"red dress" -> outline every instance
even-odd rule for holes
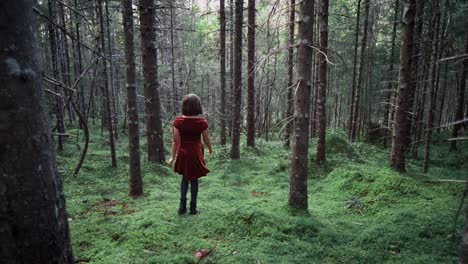
[[[206,166],[204,159],[204,148],[201,139],[202,132],[208,128],[208,124],[206,120],[202,118],[176,117],[173,126],[179,130],[180,138],[180,142],[178,148],[177,157],[174,168],[175,172],[183,175],[186,180],[194,180],[207,175],[210,171]]]

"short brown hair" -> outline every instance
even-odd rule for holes
[[[188,94],[183,98],[182,107],[182,114],[186,116],[193,116],[200,115],[203,113],[200,99],[197,95],[193,94]]]

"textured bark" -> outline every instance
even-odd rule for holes
[[[427,111],[427,121],[425,137],[425,146],[423,168],[423,172],[427,174],[429,166],[430,151],[430,147],[432,136],[434,120],[434,109],[436,104],[437,92],[437,74],[438,68],[439,50],[438,45],[439,39],[440,17],[439,0],[435,0],[434,3],[435,8],[434,13],[435,30],[433,37],[432,46],[432,60],[431,69],[430,88],[429,103]]]
[[[225,4],[225,0],[220,0],[220,9],[219,13],[220,17],[220,83],[221,90],[220,99],[220,136],[221,144],[223,147],[226,143],[226,19]]]
[[[359,118],[359,114],[361,105],[361,96],[364,79],[365,58],[367,45],[367,39],[369,23],[369,10],[370,4],[369,0],[365,0],[365,12],[363,33],[361,41],[361,49],[359,69],[358,77],[357,81],[353,106],[354,107],[352,119],[350,139],[353,141],[356,139],[357,130]]]
[[[300,6],[299,31],[298,39],[302,39],[298,46],[297,81],[298,83],[295,97],[294,114],[294,127],[292,153],[290,181],[289,202],[289,206],[294,209],[306,211],[308,207],[308,196],[307,187],[308,165],[309,115],[311,82],[312,50],[311,44],[313,36],[313,23],[314,1],[301,1]]]
[[[118,121],[119,121],[118,114],[118,110],[116,105],[117,91],[116,82],[114,76],[114,68],[116,68],[114,63],[112,47],[113,42],[111,36],[110,21],[109,4],[110,0],[105,0],[105,13],[106,23],[107,45],[107,56],[109,60],[110,93],[110,98],[109,98],[111,106],[112,112],[111,110],[111,114],[113,129],[115,138],[118,139],[118,133],[119,135],[118,128],[119,128]]]
[[[109,123],[108,127],[110,147],[111,147],[111,155],[112,167],[116,167],[117,163],[115,145],[114,129],[112,124],[111,113],[111,107],[109,89],[109,84],[107,68],[107,59],[102,59],[103,66],[102,70],[104,80],[103,95],[105,105],[103,107],[106,109],[105,114],[107,119]],[[102,0],[98,0],[98,10],[100,22],[100,37],[101,51],[105,54],[105,48],[104,33],[105,35],[104,27],[103,4]]]
[[[361,0],[358,0],[357,11],[356,25],[355,32],[354,51],[353,70],[352,88],[351,92],[350,103],[350,113],[348,127],[348,134],[349,138],[351,138],[352,128],[353,130],[354,110],[354,99],[356,95],[356,84],[357,68],[358,44],[359,34],[360,18]]]
[[[123,28],[124,32],[126,76],[127,84],[127,106],[128,126],[129,146],[130,168],[130,195],[133,197],[138,197],[143,195],[143,190],[141,172],[140,150],[139,135],[139,123],[137,99],[136,86],[136,69],[134,47],[134,26],[132,4],[132,0],[122,0],[122,7]]]
[[[70,241],[63,191],[62,177],[58,174],[50,128],[41,85],[41,72],[38,68],[36,42],[33,31],[37,28],[34,25],[35,18],[32,12],[33,0],[9,0],[0,2],[0,24],[4,26],[0,32],[0,83],[0,96],[1,100],[0,109],[2,116],[0,120],[0,158],[0,261],[5,264],[24,263],[36,263],[40,264],[53,263],[73,263],[73,259]]]
[[[468,74],[468,59],[465,59],[463,63],[463,67],[457,94],[457,100],[455,114],[455,121],[459,121],[463,119],[463,115],[464,111],[463,110],[465,102],[465,96],[466,82]],[[460,123],[454,125],[451,136],[453,138],[457,138],[460,130],[464,124]],[[456,149],[456,140],[450,142],[450,149],[451,151]],[[465,54],[468,54],[468,33],[465,40]]]
[[[320,48],[321,52],[318,55],[319,62],[318,77],[318,84],[317,117],[317,163],[320,164],[324,163],[326,159],[326,145],[325,141],[326,133],[326,110],[325,106],[326,102],[327,78],[327,62],[326,58],[328,45],[328,30],[329,0],[321,0],[320,3],[321,6],[320,11]],[[363,29],[366,30],[366,27]]]
[[[76,50],[77,58],[76,65],[78,74],[79,73],[83,72],[82,54],[80,41],[81,42],[80,26],[80,22],[81,18],[77,13],[75,13],[76,17],[75,18],[75,22],[76,44]],[[80,83],[78,85],[79,89],[78,98],[79,98],[78,102],[81,113],[87,118],[86,111],[85,98],[84,91],[84,87],[85,86]],[[76,10],[78,7],[78,1],[74,0],[74,5]]]
[[[398,21],[400,0],[395,1],[393,22],[392,37],[391,47],[390,60],[388,74],[389,77],[387,81],[386,89],[385,93],[387,94],[385,106],[383,123],[384,131],[383,144],[384,148],[387,148],[388,142],[388,134],[390,130],[390,124],[389,120],[390,116],[390,107],[392,102],[391,98],[392,99],[395,93],[393,82],[394,70],[395,45],[396,39],[396,33]]]
[[[255,147],[255,88],[254,84],[255,80],[255,22],[255,0],[248,0],[248,31],[247,35],[248,43],[248,54],[247,71],[248,75],[247,79],[247,87],[248,91],[247,98],[247,145],[251,147]]]
[[[157,67],[156,39],[155,28],[155,4],[153,0],[140,0],[139,3],[142,58],[144,86],[145,105],[146,125],[147,149],[148,161],[163,163],[165,162],[165,158],[163,141],[162,124],[160,117],[160,108],[159,85],[157,77],[158,72]]]
[[[293,122],[292,121],[294,100],[293,95],[294,88],[293,85],[293,67],[294,51],[293,44],[294,46],[295,24],[295,0],[290,0],[289,13],[289,38],[288,59],[288,67],[287,98],[287,104],[285,120],[286,120],[285,137],[285,144],[288,148],[290,145],[290,139]]]
[[[56,32],[53,23],[55,19],[56,11],[56,4],[53,0],[48,0],[48,8],[50,20],[48,24],[49,44],[51,56],[52,64],[52,73],[55,80],[58,80],[59,74],[58,70],[57,51]],[[63,151],[63,134],[65,134],[65,125],[63,109],[63,97],[59,97],[57,96],[55,100],[54,109],[55,113],[56,121],[55,125],[58,133],[57,142],[57,147],[59,151]],[[57,85],[54,85],[54,89],[56,93],[63,92]]]
[[[410,141],[411,117],[412,106],[415,89],[409,84],[412,80],[412,63],[414,38],[415,12],[415,0],[404,0],[403,3],[404,8],[402,22],[400,58],[399,75],[399,87],[396,102],[395,125],[393,133],[393,141],[390,162],[390,166],[394,169],[401,172],[405,172],[406,168],[405,158],[406,150]]]
[[[233,70],[233,105],[232,140],[232,145],[230,153],[232,159],[240,159],[240,150],[239,148],[240,138],[241,108],[241,102],[242,96],[241,92],[242,80],[242,74],[241,70],[242,64],[242,33],[243,11],[243,0],[235,0],[235,9],[234,50],[233,56],[234,61]]]

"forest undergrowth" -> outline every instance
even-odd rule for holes
[[[426,182],[431,179],[463,179],[468,171],[468,149],[466,143],[460,145],[458,151],[449,153],[445,134],[435,137],[429,176],[421,173],[422,160],[409,160],[409,172],[402,175],[388,168],[389,149],[385,150],[378,146],[362,143],[348,144],[345,133],[329,130],[327,136],[328,162],[320,167],[314,166],[316,143],[312,140],[309,151],[311,159],[309,178],[309,215],[296,215],[288,210],[289,174],[289,152],[279,140],[267,142],[258,138],[256,149],[241,145],[241,159],[236,161],[229,160],[229,149],[216,146],[213,156],[206,158],[211,173],[200,181],[199,206],[200,214],[196,216],[181,216],[177,215],[180,177],[172,172],[171,168],[146,162],[144,140],[141,147],[142,169],[145,196],[136,200],[129,197],[128,151],[127,136],[121,134],[118,143],[118,169],[111,168],[107,137],[101,135],[98,127],[93,127],[88,155],[78,176],[72,177],[82,138],[69,137],[64,151],[58,154],[59,171],[63,174],[69,224],[75,258],[80,263],[322,263],[456,263],[458,246],[463,219],[462,213],[455,226],[457,231],[453,237],[454,218],[463,190],[462,184]],[[193,254],[204,248],[210,254],[200,262]],[[70,129],[67,133],[77,135],[79,129]],[[165,139],[169,147],[169,132]]]

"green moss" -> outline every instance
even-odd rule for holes
[[[201,263],[457,263],[457,246],[450,238],[454,211],[463,187],[452,184],[434,184],[421,181],[429,178],[466,178],[466,162],[459,157],[467,157],[467,150],[461,148],[455,153],[447,154],[446,145],[434,145],[430,175],[420,175],[420,160],[409,160],[409,174],[400,174],[388,169],[388,150],[362,143],[348,143],[342,131],[327,131],[327,163],[319,168],[314,165],[316,143],[313,139],[310,146],[309,213],[297,215],[291,214],[287,206],[289,186],[290,154],[280,141],[267,142],[258,138],[256,149],[241,145],[241,160],[233,161],[229,160],[229,148],[215,148],[215,153],[207,159],[211,173],[200,181],[199,205],[200,214],[196,216],[177,215],[180,177],[167,166],[149,163],[145,159],[144,137],[142,137],[142,170],[145,196],[137,199],[129,198],[128,145],[123,135],[118,142],[118,168],[111,168],[108,143],[98,128],[92,127],[89,153],[78,177],[71,177],[79,152],[76,141],[81,142],[82,136],[68,139],[63,152],[58,155],[59,168],[63,173],[73,248],[76,258],[91,263],[199,263],[194,255],[200,248],[215,251]],[[458,219],[457,232],[461,230],[462,219]]]

